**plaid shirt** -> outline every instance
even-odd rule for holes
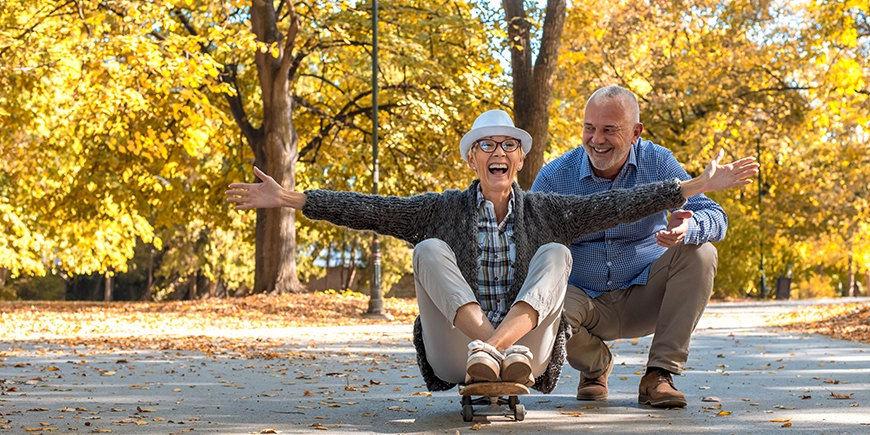
[[[509,310],[507,294],[514,280],[516,249],[514,236],[513,191],[508,204],[508,210],[505,219],[499,224],[497,220],[493,204],[484,198],[482,191],[478,187],[477,200],[479,212],[478,229],[478,245],[480,249],[480,255],[478,259],[478,293],[477,298],[482,310],[493,326],[497,327],[504,318]]]
[[[630,224],[625,224],[577,239],[569,247],[572,253],[573,265],[568,284],[581,288],[593,298],[607,292],[647,284],[650,264],[662,255],[667,248],[658,245],[654,236],[656,232],[666,229],[668,212],[660,212]],[[616,189],[622,189],[675,178],[688,181],[689,176],[669,150],[651,142],[639,139],[631,148],[627,161],[614,180],[600,178],[594,175],[585,149],[579,146],[546,165],[538,174],[531,191],[556,192],[561,194],[586,195]],[[723,240],[727,227],[727,216],[721,207],[702,193],[689,198],[683,209],[693,211],[693,216],[689,221],[684,243],[696,245]]]

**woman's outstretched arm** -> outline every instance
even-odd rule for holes
[[[226,192],[228,202],[235,203],[235,210],[244,210],[262,208],[272,208],[287,207],[300,210],[306,202],[307,194],[288,190],[279,185],[272,177],[264,173],[258,168],[254,166],[254,174],[263,182],[259,183],[234,183],[229,186],[230,190]]]

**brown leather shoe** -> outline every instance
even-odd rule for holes
[[[674,385],[670,372],[657,368],[655,368],[643,377],[639,385],[638,403],[645,405],[650,405],[654,407],[664,408],[685,407],[687,403],[685,395],[677,390]]]
[[[604,373],[596,378],[587,378],[582,372],[581,375],[580,382],[578,386],[576,398],[578,400],[595,401],[603,401],[607,399],[608,395],[608,378],[612,371],[614,363],[612,355],[611,354],[611,359]]]

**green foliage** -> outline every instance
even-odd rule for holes
[[[67,285],[66,281],[63,277],[53,274],[43,276],[24,276],[13,280],[4,287],[0,287],[0,300],[65,300]]]

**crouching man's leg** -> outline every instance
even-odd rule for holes
[[[639,403],[659,407],[686,407],[685,395],[676,389],[671,374],[680,375],[688,359],[691,336],[706,307],[712,293],[718,261],[717,249],[711,244],[707,243],[700,245],[689,245],[681,244],[670,248],[652,264],[647,285],[631,287],[622,312],[626,319],[642,319],[637,323],[625,322],[625,335],[638,336],[655,333],[650,349],[646,374],[640,381],[638,399]],[[655,322],[652,328],[647,325],[651,322]]]
[[[594,299],[577,287],[569,286],[565,306],[566,317],[571,321],[574,334],[568,345],[568,363],[582,373],[577,396],[578,400],[604,400],[607,396],[607,379],[613,367],[613,357],[604,341],[644,336],[655,333],[649,356],[647,374],[640,380],[639,403],[662,407],[686,406],[685,396],[675,388],[671,375],[681,373],[688,357],[691,335],[711,296],[717,264],[717,253],[715,247],[708,243],[703,245],[678,245],[669,249],[651,265],[647,284],[606,293]]]

